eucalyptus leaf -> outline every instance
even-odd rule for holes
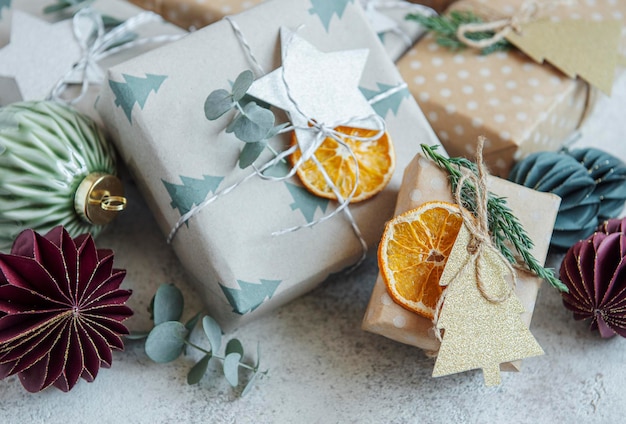
[[[239,105],[243,108],[248,104],[252,102],[256,102],[259,106],[264,108],[266,109],[270,109],[271,105],[268,103],[254,97],[250,95],[246,94],[246,95],[242,97],[239,101]]]
[[[49,5],[45,7],[44,6],[43,13],[45,14],[49,14],[58,12],[72,6],[72,4],[65,2],[58,2],[60,3]]]
[[[208,353],[199,361],[195,364],[189,372],[187,376],[187,383],[190,385],[197,384],[202,378],[205,374],[207,370],[209,362],[212,357],[212,353]]]
[[[205,102],[204,108],[207,119],[212,120],[217,119],[232,109],[235,105],[232,95],[227,90],[219,89],[210,93]]]
[[[232,352],[234,353],[226,354],[223,365],[224,376],[231,386],[235,387],[238,385],[239,373],[239,363],[242,356],[239,352]]]
[[[242,358],[244,354],[244,350],[243,347],[241,343],[238,339],[231,339],[227,344],[225,351],[225,354],[228,355],[232,353],[238,353]]]
[[[208,340],[211,346],[212,352],[214,353],[218,352],[221,346],[222,334],[221,329],[219,325],[212,317],[208,316],[203,316],[202,323],[203,329]]]
[[[164,363],[172,361],[178,358],[182,352],[185,345],[185,341],[188,331],[182,323],[175,321],[167,321],[156,326],[152,329],[146,340],[145,347],[145,352],[149,358],[158,363]]]
[[[241,394],[242,397],[246,396],[251,390],[254,386],[258,375],[259,374],[255,372],[251,377]]]
[[[274,114],[269,110],[261,107],[254,102],[247,104],[243,111],[243,117],[237,120],[233,128],[233,131],[237,138],[245,142],[257,142],[267,138],[267,135],[273,127],[275,119]]]
[[[243,98],[250,87],[254,81],[254,77],[253,73],[249,70],[245,70],[238,76],[233,84],[232,89],[232,96],[234,101],[237,102]]]
[[[225,129],[225,133],[230,133],[234,132],[235,128],[239,125],[239,121],[246,118],[241,114],[237,114],[233,120],[229,123]]]
[[[141,340],[146,338],[149,334],[149,332],[141,331],[132,331],[124,337],[128,340]]]
[[[282,130],[290,124],[286,123],[282,123],[270,129],[270,130],[266,136],[266,139],[270,139],[275,136]]]
[[[202,313],[198,312],[190,319],[185,323],[185,326],[190,333],[193,329],[194,329],[198,322]]]
[[[168,321],[178,321],[182,315],[184,303],[184,299],[180,290],[171,284],[163,284],[158,289],[154,298],[153,313],[155,326]]]
[[[239,159],[239,168],[244,169],[253,164],[256,160],[261,154],[267,145],[267,140],[262,140],[256,143],[246,143],[240,154]]]

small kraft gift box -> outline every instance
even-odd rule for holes
[[[392,213],[403,170],[422,142],[438,144],[437,139],[366,19],[360,4],[302,0],[272,0],[190,34],[185,38],[110,69],[98,107],[124,160],[136,179],[161,228],[170,238],[175,252],[198,287],[212,315],[228,330],[313,289],[331,273],[338,272],[360,260],[366,244],[374,247]],[[369,199],[339,212],[337,202],[311,195],[290,172],[290,165],[280,160],[271,169],[274,182],[261,177],[257,171],[290,145],[291,131],[271,138],[268,143],[275,151],[264,150],[254,169],[239,169],[238,160],[243,143],[225,130],[235,113],[230,112],[211,122],[205,114],[205,103],[212,92],[240,85],[242,71],[253,68],[257,78],[252,87],[274,78],[282,88],[280,75],[287,62],[301,70],[293,74],[288,86],[291,97],[299,92],[298,105],[307,104],[321,114],[341,108],[341,115],[324,119],[342,119],[362,116],[363,107],[381,120],[395,148],[396,170],[385,189]],[[317,117],[301,123],[300,131],[323,127]],[[337,87],[337,75],[350,74],[348,87]],[[309,53],[289,48],[295,41]],[[281,34],[289,34],[288,43],[281,45]],[[277,121],[285,122],[285,115],[278,114]],[[269,89],[270,97],[281,91]],[[301,114],[293,112],[292,121]]]
[[[398,61],[398,67],[432,126],[451,156],[473,157],[475,140],[480,135],[486,136],[485,159],[492,174],[506,177],[514,162],[534,151],[558,150],[583,123],[597,94],[581,78],[571,78],[547,63],[539,64],[515,48],[482,55],[478,49],[468,48],[453,51],[438,44],[436,35],[430,33],[424,37]],[[626,2],[606,0],[576,2],[573,6],[560,5],[549,10],[549,18],[555,21],[587,19],[592,22],[620,20],[623,27],[626,16]],[[487,21],[512,16],[524,4],[524,0],[500,0],[496,1],[462,0],[453,4],[446,13],[453,11],[471,12]]]
[[[364,330],[381,335],[394,340],[420,348],[430,355],[436,356],[441,344],[435,333],[435,329],[433,321],[405,308],[393,300],[380,273],[374,287],[364,318],[362,326]],[[506,198],[508,205],[520,222],[535,245],[530,251],[540,264],[544,263],[547,253],[553,226],[561,199],[553,194],[541,193],[496,177],[487,176],[487,189],[497,196]],[[432,161],[419,153],[406,168],[396,207],[395,215],[399,215],[432,201],[453,202],[449,180],[449,175]],[[515,295],[525,310],[519,317],[527,328],[530,324],[537,295],[542,280],[533,273],[517,269],[516,276]],[[520,365],[519,361],[501,364],[501,370],[518,370]]]

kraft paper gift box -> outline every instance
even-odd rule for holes
[[[72,17],[65,13],[44,14],[43,10],[46,5],[53,4],[53,0],[13,0],[8,8],[0,9],[0,48],[9,42],[11,23],[11,19],[18,10],[51,24]],[[110,16],[119,20],[126,20],[145,11],[133,5],[121,0],[97,0],[90,4],[96,10],[104,15]],[[161,21],[153,21],[137,27],[131,31],[137,35],[137,39],[146,39],[159,36],[182,36],[187,32],[167,22]],[[103,59],[98,63],[101,68],[105,70],[111,66],[123,62],[159,46],[168,41],[144,43],[118,52]],[[76,109],[89,116],[101,125],[101,119],[95,108],[95,104],[102,85],[95,84],[90,85],[87,91],[79,102],[72,104]],[[43,100],[43,98],[24,98],[18,87],[11,78],[0,75],[0,106],[23,100]],[[72,99],[78,97],[81,91],[81,87],[78,83],[70,86],[61,96],[66,99]],[[53,61],[56,57],[52,56],[48,60]]]
[[[360,2],[366,11],[370,5],[373,11],[367,13],[368,19],[373,26],[380,29],[379,36],[390,56],[394,60],[399,59],[414,42],[424,34],[424,29],[414,21],[406,21],[405,17],[407,13],[415,13],[434,14],[434,11],[424,6],[414,5],[404,0],[389,0],[382,2],[375,0],[333,0],[336,5],[327,9],[324,20],[328,23],[332,20],[333,15],[341,16],[345,7],[352,3]],[[170,21],[184,28],[195,29],[201,28],[227,16],[245,11],[264,0],[128,0],[141,7],[157,12]],[[324,0],[315,2],[321,8]]]
[[[239,182],[253,171],[238,169],[237,160],[243,143],[223,131],[233,115],[229,113],[216,121],[206,120],[204,106],[208,94],[217,89],[228,88],[238,75],[251,65],[230,23],[223,19],[180,40],[108,70],[109,88],[103,91],[98,107],[111,132],[119,150],[135,177],[164,234],[168,234],[184,212],[221,190]],[[295,178],[285,181],[265,181],[255,176],[227,194],[218,198],[179,228],[172,242],[174,250],[199,289],[212,315],[227,328],[238,326],[313,289],[329,275],[354,264],[363,253],[360,244],[343,213],[312,227],[277,235],[271,233],[318,219],[336,208],[335,203],[309,195]],[[369,52],[359,87],[371,96],[403,82],[366,20],[359,5],[348,4],[341,18],[335,16],[327,27],[309,0],[276,0],[267,2],[231,18],[239,28],[266,73],[281,66],[279,28],[285,25],[300,29],[297,34],[324,53],[365,47]],[[420,142],[439,144],[436,137],[413,98],[403,89],[374,108],[384,119],[396,152],[396,171],[386,189],[369,200],[349,207],[369,246],[374,246],[381,235],[385,221],[391,217],[403,169],[417,150]],[[276,150],[281,151],[289,141],[290,133],[270,140]],[[273,156],[266,151],[259,161],[266,161]]]
[[[393,301],[380,274],[378,275],[364,318],[362,326],[364,330],[381,335],[405,344],[416,346],[432,354],[438,351],[440,344],[434,334],[432,321],[408,310]],[[488,189],[498,196],[505,197],[509,206],[518,218],[535,244],[531,252],[541,265],[545,262],[553,227],[561,198],[553,194],[539,192],[490,175],[488,182]],[[395,213],[397,215],[417,207],[426,202],[435,200],[453,202],[447,174],[434,163],[420,154],[413,159],[406,169],[398,197]],[[525,309],[521,317],[526,325],[530,325],[537,295],[542,280],[528,272],[518,271],[516,288],[515,292]]]
[[[532,152],[546,150],[558,150],[582,123],[592,99],[588,85],[579,79],[572,79],[548,64],[538,64],[516,49],[484,55],[473,49],[452,51],[437,44],[434,35],[430,34],[420,40],[398,63],[400,71],[450,156],[474,156],[474,142],[480,134],[486,136],[490,143],[485,146],[484,157],[493,174],[506,177],[515,161]],[[619,19],[626,20],[626,1],[597,0],[593,2],[579,2],[574,6],[561,6],[550,13],[556,18]],[[487,8],[505,16],[510,16],[521,4],[522,0],[501,0],[497,1],[454,2],[452,10],[473,10],[478,3],[477,15]]]

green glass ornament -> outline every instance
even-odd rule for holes
[[[586,167],[571,156],[554,152],[535,152],[519,162],[513,167],[508,179],[514,182],[539,191],[553,193],[561,197],[561,202],[557,216],[551,241],[551,245],[559,248],[566,249],[592,234],[598,225],[598,214],[600,206],[600,199],[592,194],[596,186]]]
[[[606,152],[596,148],[583,148],[565,152],[577,160],[588,169],[590,176],[594,179],[596,186],[593,195],[598,197],[600,201],[599,218],[602,221],[617,217],[624,207],[626,200],[626,164],[614,156]]]
[[[21,231],[28,228],[43,233],[58,225],[63,225],[73,238],[88,231],[94,236],[126,206],[121,182],[115,175],[116,171],[114,151],[95,122],[89,118],[64,105],[48,101],[30,101],[11,104],[0,109],[0,249],[6,250]]]

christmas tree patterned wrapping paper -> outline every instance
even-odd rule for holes
[[[120,152],[134,175],[163,233],[167,235],[183,214],[218,191],[237,183],[252,171],[238,169],[237,160],[243,143],[223,131],[228,123],[225,116],[215,121],[207,121],[203,107],[209,93],[229,86],[240,73],[251,66],[229,22],[223,20],[195,32],[181,40],[110,69],[108,89],[104,90],[98,108],[109,127]],[[264,181],[255,176],[205,208],[180,227],[172,242],[173,247],[191,277],[196,281],[211,314],[226,328],[233,328],[314,288],[328,276],[355,263],[362,254],[362,248],[348,221],[341,214],[313,227],[273,236],[274,232],[311,222],[336,209],[336,203],[309,194],[295,178],[284,181]],[[336,13],[326,26],[324,18],[327,9],[316,7],[317,2],[309,0],[274,0],[233,17],[261,66],[268,72],[281,66],[279,27],[287,24],[294,28],[303,24],[297,35],[325,53],[364,47],[370,51],[357,89],[367,98],[402,83],[401,78],[367,22],[360,5],[348,4],[340,18]],[[439,144],[436,137],[413,98],[403,89],[373,107],[384,120],[396,153],[396,171],[385,190],[363,203],[351,205],[350,209],[369,246],[374,247],[381,234],[385,221],[391,217],[403,169],[417,150],[420,142]],[[270,141],[277,150],[283,150],[290,137],[289,132]],[[273,156],[266,150],[260,160],[262,164]],[[285,122],[285,116],[279,113],[277,122]]]
[[[44,7],[53,4],[54,0],[0,0],[0,48],[9,46],[12,17],[18,15],[17,11],[24,12],[29,20],[35,19],[41,21],[36,25],[66,25],[71,28],[71,16],[67,14],[44,14]],[[122,0],[96,0],[90,4],[96,11],[119,20],[125,20],[138,15],[146,11]],[[161,20],[148,22],[133,29],[138,39],[149,39],[153,37],[168,36],[182,36],[187,32],[172,24]],[[105,58],[98,62],[101,69],[105,70],[114,65],[123,62],[159,46],[168,40],[163,40],[159,42],[149,42],[124,49]],[[11,75],[3,75],[2,70],[4,66],[0,65],[0,106],[23,100],[43,100],[45,95],[40,98],[25,98],[14,81]],[[95,103],[101,88],[101,84],[91,83],[84,96],[77,102],[73,104],[76,109],[92,118],[102,126],[102,122],[95,108]],[[49,72],[50,64],[58,58],[51,49],[47,56],[42,52],[40,60],[35,60],[37,69],[41,69],[43,73]],[[67,89],[61,96],[67,100],[77,98],[81,92],[81,84],[72,84]],[[60,44],[53,40],[46,40],[53,46],[60,45],[54,48],[65,49],[69,48],[62,43],[69,41],[64,39]],[[27,40],[26,46],[29,50],[34,47],[31,40]],[[27,35],[32,28],[24,28],[21,35]],[[46,94],[54,88],[54,85],[46,88]],[[8,60],[18,60],[10,56]],[[2,4],[10,6],[3,9]],[[70,42],[76,42],[74,38]]]
[[[402,0],[387,0],[382,2],[378,0],[333,0],[334,5],[320,16],[327,27],[334,16],[341,18],[344,10],[348,5],[360,2],[366,10],[369,4],[372,8],[373,18],[376,22],[370,20],[374,27],[380,29],[379,36],[388,53],[393,60],[399,59],[415,41],[424,34],[423,28],[414,21],[408,21],[404,19],[407,13],[424,13],[429,14],[433,11],[419,5],[411,5],[411,3],[421,3]],[[265,0],[127,0],[148,10],[154,11],[182,28],[198,29],[215,22],[225,17],[242,12]],[[312,2],[312,7],[323,7],[327,0],[317,0]]]
[[[473,49],[452,51],[437,44],[433,33],[420,40],[398,63],[400,71],[418,102],[450,155],[473,157],[475,140],[480,135],[486,136],[485,159],[493,174],[505,177],[515,161],[531,152],[545,150],[557,150],[584,121],[588,106],[593,105],[593,94],[582,80],[569,78],[549,64],[538,64],[516,49],[484,55]],[[617,0],[577,1],[575,6],[561,6],[551,11],[552,19],[620,20],[626,23],[626,2]],[[511,16],[522,4],[523,0],[473,1],[462,0],[453,4],[451,10],[475,10],[476,15],[485,10],[493,10],[501,16]]]
[[[428,352],[437,352],[440,345],[434,334],[432,321],[407,310],[393,301],[380,274],[378,275],[363,322],[363,329],[403,343],[418,347]],[[531,252],[542,265],[547,255],[552,230],[560,202],[560,198],[554,194],[541,193],[496,177],[489,177],[487,188],[496,195],[505,197],[510,208],[520,221],[535,245]],[[406,168],[395,211],[396,215],[417,207],[426,202],[435,200],[449,202],[453,200],[446,173],[433,162],[419,154]],[[529,327],[541,279],[528,272],[520,271],[517,275],[517,283],[515,293],[526,311],[520,315],[522,320]]]

